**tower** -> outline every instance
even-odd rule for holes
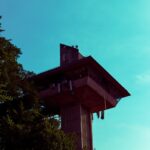
[[[85,146],[89,150],[93,150],[92,139],[92,116],[95,112],[99,115],[100,111],[103,119],[104,115],[104,110],[115,107],[119,100],[122,98],[130,95],[128,91],[117,82],[107,71],[90,56],[84,57],[80,54],[78,48],[69,46],[60,43],[60,66],[51,70],[46,71],[41,73],[37,75],[33,78],[38,88],[40,97],[44,100],[50,110],[55,114],[59,114],[61,117],[61,126],[64,131],[68,133],[72,132],[76,133],[77,137],[77,150],[82,150]]]

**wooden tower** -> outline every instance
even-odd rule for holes
[[[77,150],[82,150],[85,146],[89,150],[93,150],[92,139],[92,116],[95,112],[99,115],[100,111],[102,119],[104,116],[103,111],[107,109],[115,107],[119,100],[122,98],[130,95],[127,90],[118,83],[107,71],[90,56],[84,57],[80,54],[78,48],[69,46],[60,43],[60,66],[51,70],[46,71],[39,74],[34,77],[35,83],[38,88],[40,96],[45,102],[50,110],[55,114],[59,114],[61,117],[61,125],[62,129],[66,132],[75,132],[78,138],[77,145]]]

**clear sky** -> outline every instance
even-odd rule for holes
[[[132,94],[130,97],[122,99],[116,108],[106,111],[106,117],[104,121],[98,119],[94,116],[93,127],[94,147],[97,150],[150,150],[150,1],[148,0],[28,0],[0,0],[0,13],[3,17],[2,21],[3,27],[7,31],[3,34],[8,38],[12,39],[13,43],[20,47],[23,53],[19,61],[24,65],[25,69],[38,73],[59,66],[59,44],[64,43],[70,45],[78,45],[81,53],[85,56],[91,55],[125,87]]]

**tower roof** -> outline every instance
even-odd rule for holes
[[[118,102],[118,100],[122,98],[130,95],[130,93],[113,77],[91,56],[83,57],[79,52],[77,48],[63,45],[60,45],[60,54],[61,52],[60,62],[61,62],[59,67],[43,72],[31,78],[35,81],[35,83],[38,88],[40,95],[47,103],[51,108],[55,108],[60,109],[58,108],[63,107],[66,105],[71,105],[74,103],[80,103],[92,112],[94,112],[110,108],[115,107]]]
[[[96,71],[99,76],[102,76],[108,81],[115,86],[115,88],[119,90],[120,96],[121,97],[131,96],[130,95],[130,94],[116,79],[101,66],[93,57],[89,56],[87,57],[85,57],[79,60],[77,60],[64,66],[62,66],[49,70],[46,71],[38,74],[39,75],[34,76],[34,80],[39,82],[43,82],[44,83],[43,81],[48,79],[50,77],[54,77],[59,74],[64,74],[69,71],[73,71],[75,69],[83,67],[88,66],[92,68]]]

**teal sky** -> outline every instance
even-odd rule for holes
[[[78,45],[81,53],[85,56],[91,55],[125,87],[132,94],[130,97],[122,99],[116,108],[106,111],[106,116],[104,121],[98,119],[94,116],[93,127],[93,137],[94,149],[99,150],[150,150],[150,68],[150,0],[66,0],[32,0],[28,1],[22,0],[0,0],[0,13],[3,17],[2,21],[3,27],[6,31],[3,34],[8,38],[21,49],[23,54],[19,60],[24,66],[28,70],[38,73],[59,66],[59,44],[64,43],[70,45]]]

